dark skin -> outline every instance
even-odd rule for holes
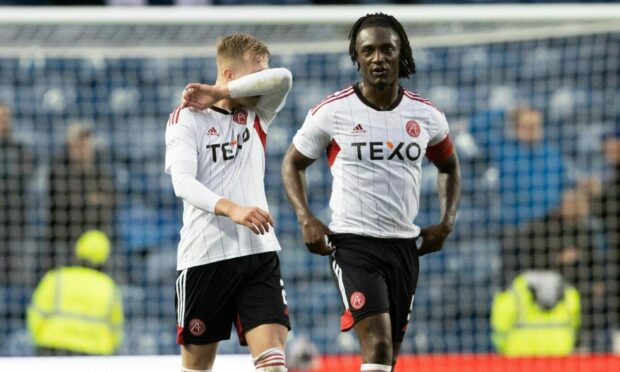
[[[356,52],[362,78],[359,87],[363,96],[374,105],[380,108],[388,108],[398,99],[399,83],[399,64],[401,57],[400,39],[392,29],[383,27],[369,27],[361,30],[356,38]],[[308,205],[306,188],[305,169],[315,161],[301,154],[292,144],[283,159],[282,174],[287,195],[296,213],[301,229],[304,241],[310,252],[320,255],[331,255],[335,249],[326,243],[326,237],[332,233],[325,224],[313,215]],[[460,194],[460,168],[457,154],[453,153],[450,157],[434,164],[439,172],[438,182],[437,186],[441,209],[441,219],[439,223],[422,228],[420,233],[422,243],[418,250],[418,256],[439,251],[453,228]],[[401,343],[392,342],[391,323],[388,312],[367,317],[356,323],[354,328],[359,339],[364,363],[374,363],[386,365],[395,365],[400,349]]]
[[[398,97],[399,86],[398,82],[399,70],[399,63],[401,58],[400,49],[400,41],[397,34],[390,29],[381,27],[373,27],[360,30],[356,42],[357,60],[359,64],[362,76],[362,80],[359,86],[363,96],[374,105],[382,109],[390,106]]]

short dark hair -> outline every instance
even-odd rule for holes
[[[400,50],[401,58],[399,65],[399,78],[407,78],[411,75],[415,74],[416,70],[409,39],[401,23],[394,16],[379,12],[380,13],[368,14],[358,19],[354,24],[349,34],[349,53],[353,63],[357,65],[358,71],[360,67],[357,61],[357,54],[355,49],[356,41],[359,32],[363,29],[370,27],[384,27],[392,29],[399,37],[401,46]]]

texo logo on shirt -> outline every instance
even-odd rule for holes
[[[356,148],[356,154],[358,161],[363,159],[362,153],[368,153],[370,160],[392,160],[396,158],[400,160],[404,160],[405,155],[408,160],[415,161],[421,156],[421,149],[419,145],[414,142],[407,144],[400,142],[395,144],[390,141],[384,142],[355,142],[350,145]]]
[[[225,161],[231,160],[235,158],[236,154],[242,149],[242,144],[248,141],[250,137],[250,131],[246,128],[242,135],[237,140],[233,140],[229,142],[221,143],[216,143],[207,145],[206,148],[207,150],[211,150],[212,157],[212,161],[218,161],[218,152],[221,152],[221,158]],[[236,152],[232,147],[237,145]]]

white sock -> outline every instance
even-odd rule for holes
[[[392,370],[392,366],[388,365],[374,364],[362,364],[361,367],[360,371],[371,372],[391,372]]]
[[[254,360],[255,367],[257,372],[286,372],[287,370],[285,367],[285,356],[284,351],[278,348],[271,348],[258,355]]]

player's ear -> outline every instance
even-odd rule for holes
[[[224,68],[223,72],[222,73],[224,77],[227,81],[230,81],[234,80],[236,75],[234,70],[230,68]]]

